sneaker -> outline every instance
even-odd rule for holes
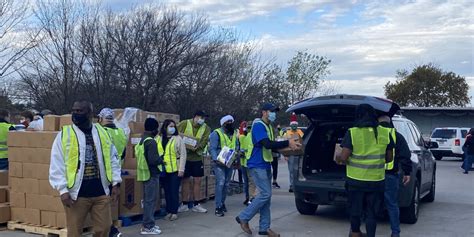
[[[170,220],[170,219],[172,215],[173,214],[169,213],[163,218],[166,220]]]
[[[289,190],[290,193],[293,193],[293,189],[291,187]]]
[[[248,199],[250,198],[246,198],[246,200],[242,203],[247,206],[248,206],[250,200]]]
[[[464,171],[463,174],[468,174],[468,172],[466,171]]]
[[[179,214],[180,213],[184,212],[188,212],[189,210],[188,205],[182,204],[181,205],[178,209]]]
[[[194,212],[203,213],[207,213],[208,211],[208,210],[204,208],[199,204],[195,206],[192,208],[193,213]]]
[[[224,203],[222,206],[222,208],[223,212],[227,212],[227,209]]]
[[[118,237],[122,236],[122,235],[118,229],[114,226],[112,226],[109,233],[109,237]]]
[[[161,229],[160,231],[159,227],[155,226],[156,227],[150,228],[152,229],[142,228],[140,234],[143,235],[160,235],[161,233]]]
[[[272,186],[273,184],[273,188],[280,189],[281,188],[278,184],[277,182],[273,182]]]
[[[169,219],[170,221],[174,221],[178,219],[178,215],[176,214],[172,214]]]
[[[215,213],[215,215],[219,217],[223,217],[224,216],[224,212],[222,207],[220,208],[216,208]]]

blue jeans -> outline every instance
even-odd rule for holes
[[[385,206],[388,212],[391,228],[392,234],[400,234],[399,207],[398,203],[399,193],[399,187],[400,183],[398,174],[386,174],[385,179],[385,190],[384,194]]]
[[[294,174],[295,172],[294,167],[298,159],[298,156],[289,156],[288,158],[288,162],[289,178],[290,188],[293,188],[293,184]]]
[[[272,174],[271,169],[250,168],[249,170],[252,178],[259,191],[258,194],[250,205],[239,214],[239,218],[243,223],[247,223],[258,213],[260,213],[259,230],[261,232],[266,232],[270,228],[271,220],[271,211],[270,211],[272,191],[272,187],[271,183],[272,179]]]
[[[465,157],[462,167],[465,171],[465,172],[469,172],[470,168],[471,169],[474,158],[474,155],[470,155],[466,154]]]
[[[155,227],[155,223],[154,214],[156,209],[157,199],[157,192],[159,189],[159,177],[157,176],[153,176],[147,181],[143,182],[143,227],[147,229],[151,229],[151,228]]]
[[[8,159],[6,158],[2,158],[4,159],[0,159],[0,170],[8,170],[9,166],[8,163]]]
[[[214,172],[216,177],[215,200],[216,208],[218,208],[222,207],[225,203],[228,188],[232,173],[232,169],[225,166],[214,163],[213,165],[214,167]]]
[[[247,167],[242,166],[241,168],[242,174],[243,183],[243,187],[245,194],[246,199],[248,199],[250,198],[249,189],[249,179],[248,172],[249,172]]]

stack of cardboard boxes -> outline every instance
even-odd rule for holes
[[[6,222],[10,220],[10,209],[9,200],[8,179],[8,172],[1,169],[0,174],[0,224],[6,223]]]

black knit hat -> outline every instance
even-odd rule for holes
[[[145,121],[144,128],[145,126],[145,131],[154,131],[158,129],[159,125],[158,121],[156,119],[152,118],[147,118]]]

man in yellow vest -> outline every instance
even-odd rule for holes
[[[64,126],[57,136],[52,146],[49,182],[54,189],[58,191],[65,209],[68,233],[69,237],[79,237],[82,233],[84,220],[89,213],[92,220],[94,236],[108,237],[111,224],[112,224],[110,202],[118,199],[121,170],[117,152],[106,131],[98,124],[92,124],[93,111],[92,104],[86,101],[74,102],[72,110],[72,117],[73,125]]]
[[[360,230],[361,218],[365,212],[366,222],[367,237],[374,237],[376,232],[376,215],[382,207],[384,188],[385,190],[385,164],[393,161],[393,152],[394,144],[390,134],[390,130],[378,125],[376,113],[373,107],[368,104],[362,104],[356,107],[356,118],[354,127],[350,128],[346,134],[341,144],[342,150],[341,155],[335,159],[338,164],[346,164],[346,186],[348,197],[350,214],[351,228],[350,236],[355,237],[363,237]]]
[[[190,209],[194,212],[203,213],[207,213],[206,209],[200,205],[200,201],[205,197],[201,197],[201,180],[204,175],[203,154],[208,143],[211,130],[209,126],[205,122],[205,118],[209,116],[204,111],[200,110],[194,114],[194,118],[182,121],[178,125],[178,132],[189,137],[193,137],[197,139],[197,143],[195,147],[191,149],[187,149],[187,158],[184,176],[182,182],[182,196],[183,202],[181,206],[179,207],[178,212],[186,212]],[[193,177],[193,181],[191,184],[191,177]]]
[[[222,217],[227,210],[225,203],[228,188],[232,173],[232,168],[230,168],[223,163],[217,160],[219,154],[224,147],[227,147],[235,151],[239,150],[239,145],[237,137],[237,133],[234,128],[234,119],[231,115],[227,115],[222,117],[220,121],[221,127],[212,132],[210,136],[210,141],[209,150],[211,155],[212,161],[213,170],[216,177],[215,200],[216,207],[215,212],[216,216]]]
[[[290,123],[290,129],[285,132],[284,137],[291,138],[296,138],[299,140],[303,138],[304,134],[302,130],[298,128],[298,124],[297,120],[296,115],[292,115],[290,119],[292,120]],[[288,163],[289,177],[290,185],[289,192],[292,193],[293,191],[293,182],[295,170],[295,163],[299,158],[299,156],[288,156],[290,157],[285,157],[285,159]]]
[[[112,109],[108,108],[103,108],[98,115],[99,118],[99,122],[102,126],[108,133],[116,149],[122,165],[125,157],[125,150],[128,140],[123,129],[117,128],[114,122],[114,113]],[[109,236],[113,237],[116,236],[121,236],[120,231],[112,224]]]
[[[245,198],[243,204],[247,206],[251,203],[256,195],[256,188],[254,183],[250,176],[249,171],[247,165],[247,161],[250,157],[252,153],[253,146],[252,141],[251,131],[252,127],[252,121],[247,122],[243,122],[244,127],[243,128],[243,134],[240,135],[239,140],[240,145],[240,149],[243,153],[240,163],[241,165],[242,174],[244,186],[243,188],[245,193]]]
[[[0,170],[8,170],[8,151],[7,140],[9,131],[15,130],[15,128],[12,124],[8,123],[10,122],[10,115],[8,111],[6,110],[0,109]]]
[[[156,209],[157,195],[157,190],[159,190],[159,180],[163,164],[163,157],[159,156],[158,146],[155,138],[158,134],[158,130],[159,124],[157,120],[153,118],[147,118],[145,121],[145,131],[139,144],[135,146],[135,154],[137,158],[137,181],[143,182],[143,222],[140,234],[145,235],[157,235],[161,234],[161,230],[155,223],[154,214]]]
[[[378,118],[380,126],[390,129],[391,134],[395,144],[394,155],[393,161],[387,164],[385,168],[385,182],[384,203],[387,210],[390,221],[391,229],[391,237],[399,237],[400,235],[399,207],[398,203],[400,179],[399,176],[399,166],[401,166],[403,173],[402,184],[407,185],[410,181],[410,176],[412,169],[411,152],[405,138],[398,132],[394,129],[390,116],[383,115]]]
[[[276,142],[273,126],[270,124],[276,120],[276,113],[280,109],[273,104],[267,103],[261,107],[262,115],[261,119],[257,119],[253,122],[252,129],[252,141],[254,145],[251,156],[247,163],[252,178],[258,189],[258,194],[252,203],[236,217],[236,220],[244,231],[249,234],[253,234],[248,223],[257,213],[260,213],[259,235],[267,235],[271,237],[281,236],[270,229],[271,221],[271,210],[270,210],[272,191],[272,182],[271,162],[273,161],[272,150],[276,150],[288,147],[296,149],[302,145],[293,139],[286,141]]]
[[[99,118],[99,122],[109,134],[112,140],[112,142],[116,148],[119,156],[121,159],[123,165],[123,163],[126,153],[126,147],[128,140],[127,136],[122,128],[118,128],[114,123],[114,113],[112,109],[108,108],[103,108],[98,115]]]

